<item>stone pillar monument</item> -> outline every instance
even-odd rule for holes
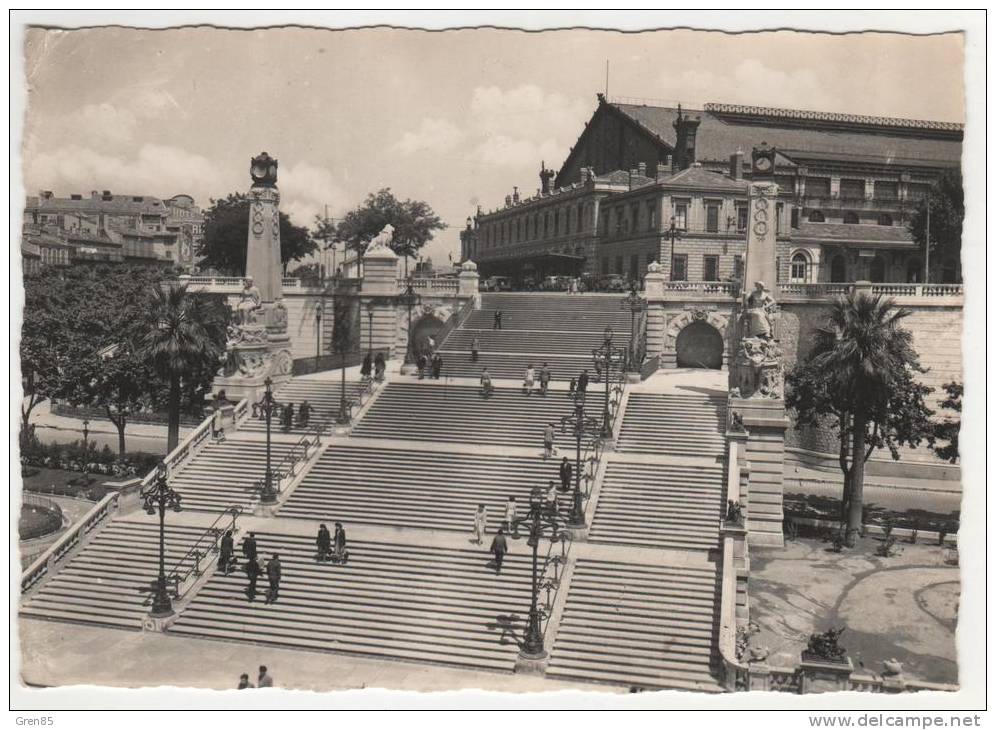
[[[784,404],[784,368],[778,338],[778,306],[771,293],[776,285],[776,204],[778,187],[774,180],[775,151],[763,146],[753,150],[753,180],[750,185],[748,237],[744,284],[736,333],[736,352],[730,371],[730,407],[735,417],[747,430],[746,458],[750,471],[747,499],[747,528],[751,543],[782,545],[784,444],[784,432],[788,425]]]
[[[282,294],[282,275],[280,249],[279,194],[276,186],[278,161],[264,152],[252,159],[250,171],[253,182],[249,192],[250,204],[245,283],[233,308],[233,322],[229,328],[225,360],[213,384],[213,393],[224,391],[228,400],[238,401],[245,397],[256,401],[267,377],[277,386],[291,377],[293,363],[288,332],[288,317]]]
[[[663,355],[666,326],[664,287],[665,277],[660,263],[654,261],[648,265],[644,283],[643,297],[647,301],[646,322],[646,337],[647,347],[646,358]]]
[[[364,327],[372,328],[372,338],[369,329],[364,331],[368,334],[361,344],[361,349],[367,349],[371,343],[376,350],[388,349],[387,359],[395,357],[403,345],[399,344],[398,307],[396,299],[398,291],[398,256],[388,247],[393,238],[393,226],[387,225],[368,246],[363,258],[363,278],[360,291]]]

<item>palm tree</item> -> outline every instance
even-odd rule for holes
[[[913,373],[922,372],[910,332],[900,325],[912,311],[896,306],[894,300],[853,292],[832,302],[825,324],[815,330],[814,346],[808,358],[791,374],[788,404],[798,412],[800,422],[817,423],[816,418],[829,415],[836,418],[841,440],[840,459],[844,477],[842,519],[846,519],[847,543],[851,546],[862,527],[864,463],[876,447],[887,445],[897,459],[897,443],[918,441],[917,434],[929,412],[923,407],[922,395],[930,390],[914,382]]]
[[[184,378],[209,363],[216,363],[224,350],[226,322],[222,312],[210,302],[187,291],[186,285],[176,285],[169,282],[163,282],[152,289],[142,342],[142,353],[169,383],[168,413],[167,454],[175,449],[178,444],[182,385]]]

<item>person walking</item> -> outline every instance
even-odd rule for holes
[[[503,314],[502,310],[499,308],[495,310],[494,317],[493,329],[502,330],[502,322]]]
[[[332,542],[331,535],[323,522],[319,527],[316,539],[317,552],[316,559],[319,562],[324,562],[328,560],[332,553]]]
[[[549,423],[544,431],[544,459],[548,459],[552,457],[555,452],[554,448],[555,432],[553,424]]]
[[[348,554],[345,530],[340,522],[335,522],[335,530],[333,538],[333,552],[332,561],[338,563],[345,563],[348,559]]]
[[[471,347],[471,362],[477,362],[478,360],[480,343],[479,339],[476,335],[472,338]]]
[[[577,390],[580,396],[584,396],[586,392],[589,382],[588,370],[585,367],[579,377],[577,385]]]
[[[280,580],[282,576],[281,565],[278,554],[273,554],[272,558],[267,563],[266,570],[269,586],[266,598],[266,603],[275,603],[278,598]]]
[[[284,408],[282,412],[282,427],[284,432],[288,432],[293,428],[294,405],[291,401]]]
[[[252,602],[255,600],[257,593],[257,580],[263,573],[255,556],[246,561],[245,569],[248,579],[248,584],[246,590],[246,594],[249,601]]]
[[[440,379],[442,367],[443,367],[443,360],[440,353],[436,352],[433,356],[432,363],[432,373],[433,379]]]
[[[514,524],[517,514],[517,504],[514,496],[510,496],[507,501],[505,515],[505,529],[511,532],[514,528]]]
[[[299,425],[303,428],[307,428],[310,418],[312,408],[311,405],[307,399],[304,399],[298,409],[298,419]]]
[[[378,382],[383,381],[386,368],[386,361],[383,352],[378,352],[374,360],[375,378]]]
[[[561,492],[570,492],[571,481],[573,474],[573,466],[565,455],[560,465],[559,470],[561,485]]]
[[[541,395],[545,396],[548,390],[551,377],[550,371],[548,365],[545,361],[539,373],[540,387],[540,391]]]
[[[243,689],[254,688],[254,686],[249,680],[249,674],[244,673],[240,676],[239,683],[237,689],[241,690]]]
[[[573,400],[576,390],[577,386],[577,382],[576,378],[572,378],[569,384],[569,390],[568,394],[569,398]]]
[[[420,353],[417,359],[418,379],[424,379],[426,369],[428,365],[428,359],[424,353]]]
[[[476,512],[474,518],[475,543],[479,545],[483,543],[483,538],[486,533],[487,517],[487,508],[485,504],[479,504]]]
[[[268,674],[268,668],[264,665],[259,666],[259,674],[257,684],[259,688],[272,688],[274,685],[272,676]]]
[[[508,552],[508,545],[503,531],[500,527],[493,540],[489,550],[494,557],[495,567],[495,574],[498,575],[500,574],[504,557]]]
[[[248,560],[256,560],[258,555],[257,541],[254,532],[250,531],[247,537],[244,538],[241,547],[244,557]]]
[[[558,496],[556,484],[554,480],[549,480],[548,488],[545,497],[545,502],[548,508],[549,509],[555,512],[557,507],[557,500]]]
[[[535,372],[531,363],[527,367],[525,373],[523,387],[523,391],[527,396],[531,395],[535,381]]]
[[[434,354],[436,351],[436,343],[435,339],[433,335],[429,335],[427,338],[427,342],[428,348],[430,354]]]
[[[482,372],[480,379],[480,383],[483,397],[487,398],[491,396],[493,392],[493,387],[490,374],[485,366]]]
[[[227,530],[220,541],[219,554],[217,568],[227,576],[234,561],[234,542],[232,530]]]
[[[362,378],[365,380],[371,378],[372,368],[372,354],[368,351],[364,357],[361,367],[360,373]]]

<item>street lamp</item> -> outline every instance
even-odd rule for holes
[[[406,279],[405,284],[405,288],[402,293],[398,295],[397,300],[399,304],[407,307],[408,317],[408,331],[407,344],[404,362],[405,365],[412,365],[414,361],[412,330],[412,309],[420,303],[421,297],[415,290],[413,277],[409,275]]]
[[[264,479],[260,494],[260,502],[266,504],[274,504],[277,500],[277,493],[273,486],[273,474],[271,468],[271,421],[273,413],[280,406],[273,397],[272,390],[272,380],[268,376],[264,382],[265,390],[263,398],[260,402],[253,405],[253,417],[263,416],[266,424],[266,458]]]
[[[637,360],[635,323],[637,314],[641,314],[646,309],[647,301],[639,295],[635,282],[632,282],[629,294],[620,301],[620,305],[623,310],[628,309],[631,314],[631,334],[629,346],[629,372],[639,372],[639,364]]]
[[[561,521],[555,509],[548,508],[544,503],[542,490],[538,487],[532,490],[529,503],[530,507],[527,514],[514,520],[510,528],[517,533],[520,525],[527,525],[529,529],[529,537],[527,543],[532,549],[532,566],[531,601],[527,626],[520,654],[523,659],[537,660],[545,657],[540,611],[538,603],[540,590],[538,556],[538,546],[545,527],[551,530],[550,540],[558,540]]]
[[[372,342],[373,326],[372,328],[373,317],[376,307],[375,301],[371,300],[366,303],[366,309],[368,317],[368,352],[372,358],[373,354]]]
[[[315,308],[316,336],[316,346],[315,369],[318,373],[321,349],[321,337],[322,333],[321,328],[321,324],[323,313],[323,302],[319,302]]]
[[[165,570],[165,514],[168,507],[178,512],[181,510],[181,495],[169,487],[166,464],[161,461],[157,467],[156,475],[149,489],[141,494],[145,511],[150,515],[159,514],[159,572],[155,584],[151,615],[158,618],[166,617],[173,614],[171,599],[167,587],[167,580]]]
[[[613,364],[617,365],[625,356],[625,349],[612,345],[613,333],[611,326],[607,326],[604,331],[604,341],[602,347],[592,350],[592,354],[595,364],[603,370],[605,382],[605,397],[603,413],[602,430],[602,438],[612,438],[611,418],[609,409],[610,393],[610,377]]]
[[[586,524],[584,510],[583,497],[580,486],[581,478],[581,444],[584,436],[597,437],[601,429],[601,424],[597,418],[586,416],[585,411],[585,400],[584,393],[578,391],[573,395],[574,405],[574,414],[561,417],[561,432],[565,434],[569,429],[576,440],[576,456],[574,473],[575,479],[572,501],[572,505],[569,524],[573,528],[584,528]]]
[[[84,458],[88,455],[88,445],[89,425],[90,421],[88,419],[84,419],[82,422],[83,448]]]
[[[676,239],[682,238],[681,229],[677,227],[675,216],[671,216],[668,232],[670,239],[670,280],[675,282],[675,269],[674,265],[675,261],[675,256],[674,251]]]
[[[340,354],[340,364],[341,378],[339,412],[336,420],[339,425],[347,425],[352,421],[346,399],[346,352],[348,344],[346,340],[348,334],[346,330],[345,315],[343,308],[343,297],[338,291],[342,276],[338,270],[333,276],[330,283],[330,288],[333,297],[334,323],[332,342],[332,349]]]

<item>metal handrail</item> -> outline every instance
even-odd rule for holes
[[[544,561],[539,583],[540,588],[546,590],[546,602],[541,611],[542,634],[545,640],[547,628],[553,613],[552,609],[562,586],[562,577],[561,566],[565,566],[568,562],[573,541],[569,533],[565,531],[558,533],[558,541],[550,540]],[[561,544],[560,554],[552,554],[556,544]],[[553,571],[553,576],[548,578],[547,573],[552,565]]]
[[[244,511],[242,507],[237,505],[231,505],[221,512],[215,520],[199,537],[183,556],[178,560],[167,574],[167,581],[174,583],[174,598],[180,598],[180,586],[184,584],[192,573],[201,574],[200,567],[200,560],[207,555],[208,550],[213,551],[218,551],[218,541],[224,530],[216,526],[226,516],[231,515],[231,530],[237,531],[236,520]],[[211,547],[202,552],[198,549],[204,539],[209,535],[212,539]],[[190,557],[194,557],[192,565],[180,576],[179,571],[184,562]]]
[[[270,470],[270,480],[276,479],[275,489],[278,494],[281,490],[281,482],[283,478],[294,474],[295,467],[302,461],[306,460],[310,454],[310,448],[320,446],[322,436],[331,426],[336,419],[335,415],[330,415],[313,426],[309,426],[309,431],[303,435],[299,440],[284,456],[275,468]],[[267,480],[265,476],[257,480],[251,485],[250,490],[253,494],[258,494]],[[313,433],[315,440],[310,440]],[[302,450],[299,457],[298,449]]]

